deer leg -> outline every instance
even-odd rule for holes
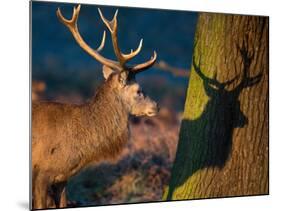
[[[59,207],[62,208],[67,207],[67,203],[66,192],[66,187],[64,187],[61,194],[60,202]]]
[[[65,188],[66,184],[66,182],[62,182],[54,184],[52,186],[52,194],[55,204],[56,208],[58,208],[67,207],[66,192]]]
[[[41,173],[38,173],[38,174],[35,179],[34,177],[33,186],[33,209],[42,209],[47,208],[48,187],[48,181],[47,176]]]
[[[33,168],[32,173],[32,208],[34,208],[35,194],[35,183],[37,175],[36,173],[37,173]]]
[[[48,193],[47,200],[47,208],[56,208],[56,205],[53,197],[49,194]]]
[[[54,193],[52,189],[52,188],[51,184],[48,188],[48,192],[47,203],[47,207],[50,208],[56,208],[55,200],[54,195]]]

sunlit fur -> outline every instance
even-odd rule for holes
[[[44,208],[54,206],[55,201],[57,206],[66,207],[65,190],[65,184],[69,177],[75,174],[88,164],[94,164],[106,159],[113,159],[119,154],[129,138],[128,119],[130,114],[139,116],[144,115],[152,116],[156,114],[158,109],[156,103],[140,93],[140,86],[134,81],[128,81],[126,84],[120,83],[120,73],[115,73],[110,75],[97,91],[95,96],[88,103],[81,105],[75,105],[50,102],[45,102],[33,103],[32,108],[32,164],[33,206],[34,209]],[[50,197],[50,194],[57,185],[62,187],[56,192],[57,201]]]

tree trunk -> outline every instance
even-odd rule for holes
[[[170,200],[205,198],[246,195],[268,194],[268,138],[269,133],[268,114],[268,38],[268,17],[246,16],[202,13],[199,17],[195,39],[193,58],[193,63],[187,95],[183,119],[179,136],[179,142],[175,161],[169,186],[164,192],[163,199]]]

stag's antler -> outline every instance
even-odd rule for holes
[[[84,50],[90,55],[98,61],[103,64],[107,66],[117,70],[121,70],[121,68],[118,64],[117,62],[107,59],[100,55],[99,53],[103,48],[106,34],[104,30],[102,42],[97,50],[92,49],[83,39],[80,34],[78,29],[77,22],[79,15],[81,5],[77,5],[79,6],[73,8],[73,14],[71,19],[69,20],[64,17],[61,13],[60,9],[58,7],[57,14],[57,15],[62,23],[69,29],[76,41],[83,50]]]
[[[142,47],[143,39],[141,39],[138,47],[134,52],[131,48],[131,53],[127,54],[123,54],[120,49],[118,44],[117,29],[117,20],[118,10],[116,10],[115,14],[112,20],[110,21],[105,18],[102,13],[100,9],[98,9],[98,11],[102,20],[109,30],[111,34],[114,51],[118,60],[120,64],[123,68],[135,73],[137,73],[149,68],[150,67],[155,63],[157,56],[156,52],[154,50],[154,54],[149,61],[146,62],[141,64],[135,65],[131,67],[126,67],[126,63],[133,58],[140,52]]]
[[[123,67],[126,63],[127,62],[134,57],[139,53],[142,47],[142,45],[143,39],[141,39],[138,47],[134,52],[132,49],[130,54],[123,54],[120,49],[118,44],[117,31],[117,18],[118,10],[116,10],[115,14],[112,20],[110,21],[107,20],[103,15],[100,9],[98,7],[98,11],[102,20],[109,30],[111,34],[114,51],[116,55],[118,60]]]
[[[117,18],[118,10],[116,11],[114,16],[112,20],[108,21],[103,15],[99,8],[98,11],[100,15],[102,20],[105,24],[109,30],[111,34],[114,51],[117,58],[118,62],[105,58],[98,53],[103,49],[104,46],[106,33],[104,32],[102,41],[99,48],[95,50],[88,46],[81,36],[78,29],[77,25],[77,21],[80,11],[81,5],[76,6],[78,7],[74,7],[72,18],[69,20],[63,17],[59,8],[57,11],[57,15],[62,23],[68,28],[81,48],[85,50],[89,54],[101,63],[109,67],[118,71],[127,71],[135,73],[138,73],[147,69],[155,63],[157,56],[155,50],[153,55],[150,60],[144,63],[136,65],[130,67],[125,64],[137,55],[141,51],[142,45],[142,38],[138,47],[135,51],[131,50],[131,53],[127,54],[123,54],[120,49],[118,44],[117,33]]]

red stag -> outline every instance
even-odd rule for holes
[[[103,65],[103,73],[105,80],[98,90],[93,98],[89,102],[82,105],[63,104],[52,102],[34,102],[32,106],[32,179],[33,209],[40,209],[53,206],[60,207],[66,207],[67,205],[65,186],[68,179],[79,171],[88,164],[94,164],[107,159],[113,159],[119,154],[126,143],[129,137],[128,121],[129,115],[142,116],[153,116],[157,114],[158,110],[157,104],[147,96],[144,95],[139,85],[135,79],[135,75],[151,67],[156,62],[156,51],[151,59],[144,63],[132,66],[127,65],[127,62],[133,58],[141,51],[142,45],[142,40],[136,50],[128,54],[123,54],[118,46],[117,31],[117,11],[110,22],[103,15],[100,10],[98,10],[102,20],[110,32],[114,49],[118,62],[105,58],[99,53],[103,48],[105,40],[105,32],[100,46],[97,50],[93,49],[84,41],[79,32],[77,22],[80,10],[80,5],[74,8],[72,18],[69,20],[63,17],[59,8],[56,12],[59,19],[69,30],[81,48]]]

